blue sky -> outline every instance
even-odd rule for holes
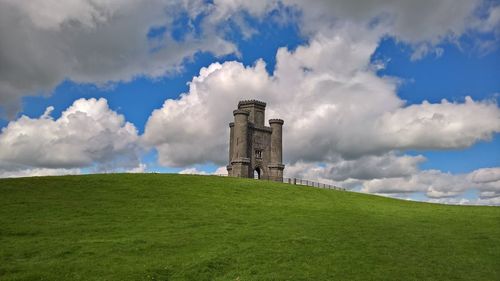
[[[373,57],[378,59],[383,58],[390,60],[386,68],[377,74],[399,77],[404,80],[398,91],[398,95],[409,104],[418,104],[425,100],[432,102],[438,102],[442,99],[461,102],[465,96],[470,96],[476,99],[489,99],[494,100],[498,103],[498,92],[500,88],[500,53],[498,49],[485,55],[460,50],[456,44],[448,43],[440,46],[444,51],[440,57],[429,56],[417,61],[410,60],[411,49],[390,39],[382,41]],[[428,160],[420,166],[424,169],[437,169],[454,173],[467,173],[479,168],[500,166],[500,136],[497,132],[491,141],[483,141],[465,149],[447,150],[436,150],[412,152],[424,154]]]
[[[196,2],[191,7],[154,1],[153,8],[127,9],[137,4],[125,2],[117,6],[101,4],[116,17],[86,17],[98,13],[82,1],[72,7],[62,5],[59,9],[60,18],[46,18],[27,4],[1,4],[29,22],[17,31],[15,18],[4,17],[4,26],[12,25],[13,33],[2,28],[0,39],[41,48],[18,49],[0,44],[5,51],[1,58],[9,67],[2,71],[5,78],[0,80],[0,107],[3,114],[0,120],[2,150],[11,152],[0,153],[0,174],[7,176],[131,170],[144,171],[212,173],[223,171],[226,139],[222,137],[231,118],[231,110],[238,99],[259,98],[268,102],[271,114],[288,117],[288,108],[296,106],[311,117],[316,111],[307,111],[308,105],[315,108],[331,105],[315,122],[289,115],[285,137],[289,175],[336,183],[356,190],[399,197],[449,203],[500,204],[500,121],[498,96],[500,92],[499,4],[495,1],[479,1],[472,4],[443,1],[436,7],[421,5],[419,9],[430,16],[416,25],[405,21],[414,12],[404,2],[395,8],[380,0],[379,6],[316,1],[308,7],[307,3],[292,5],[286,1],[232,5],[230,1]],[[175,124],[209,127],[220,126],[213,134],[206,132],[206,142],[191,143],[194,133],[184,131]],[[321,126],[309,128],[311,140],[294,140],[300,122]],[[372,162],[400,172],[378,174],[360,169]],[[461,11],[452,19],[432,22],[451,8]],[[78,121],[80,131],[73,129],[72,111],[88,114]],[[196,115],[200,109],[208,109],[199,120],[189,121],[185,114]],[[301,149],[300,142],[322,142],[313,149]],[[52,158],[46,155],[60,152],[82,157]],[[333,88],[320,88],[324,79],[335,81]],[[35,159],[23,153],[32,149],[41,154]],[[209,99],[220,99],[224,104],[212,107]],[[41,1],[39,10],[55,10]],[[373,112],[368,114],[363,109],[372,104]],[[352,122],[353,132],[343,124]],[[94,35],[97,43],[87,45]],[[98,142],[98,148],[84,144]],[[204,108],[194,104],[201,99]],[[201,152],[196,148],[205,147],[208,152]],[[330,111],[335,105],[343,110]],[[101,110],[93,115],[92,107]],[[131,30],[123,34],[115,30]],[[303,71],[295,71],[297,63]],[[24,38],[18,34],[33,34]],[[137,130],[131,131],[126,122]],[[301,100],[303,94],[311,96]],[[352,107],[354,111],[341,111]]]

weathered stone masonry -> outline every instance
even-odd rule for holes
[[[254,178],[254,172],[257,172],[259,178],[279,181],[283,181],[283,171],[285,166],[282,163],[282,128],[284,121],[280,119],[269,119],[270,128],[264,125],[265,119],[265,111],[266,103],[255,100],[246,100],[238,102],[238,109],[233,111],[234,121],[229,124],[230,130],[229,164],[227,168],[229,176],[250,178]]]

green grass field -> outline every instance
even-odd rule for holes
[[[219,177],[158,174],[114,174],[98,175],[4,179],[0,180],[0,280],[371,280],[500,280],[500,207],[449,206],[411,202],[342,191],[328,190],[261,181]]]

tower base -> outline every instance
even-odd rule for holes
[[[269,180],[281,182],[283,181],[283,171],[285,167],[285,165],[281,164],[270,164],[269,166],[268,164],[269,174]]]
[[[249,170],[250,164],[250,159],[248,158],[242,158],[234,160],[231,163],[231,168],[228,167],[229,176],[249,178],[250,177],[249,173],[250,169]]]

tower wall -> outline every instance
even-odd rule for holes
[[[244,101],[240,101],[238,104],[238,109],[244,110],[249,112],[249,116],[248,121],[254,124],[255,127],[264,127],[265,123],[265,109],[266,105],[264,102],[253,100],[248,100]]]
[[[257,167],[260,171],[260,179],[269,179],[269,174],[268,165],[270,162],[271,153],[270,149],[271,137],[271,127],[250,127],[252,136],[251,143],[252,146],[250,151],[251,151],[250,157],[251,163],[251,173],[253,174]]]

